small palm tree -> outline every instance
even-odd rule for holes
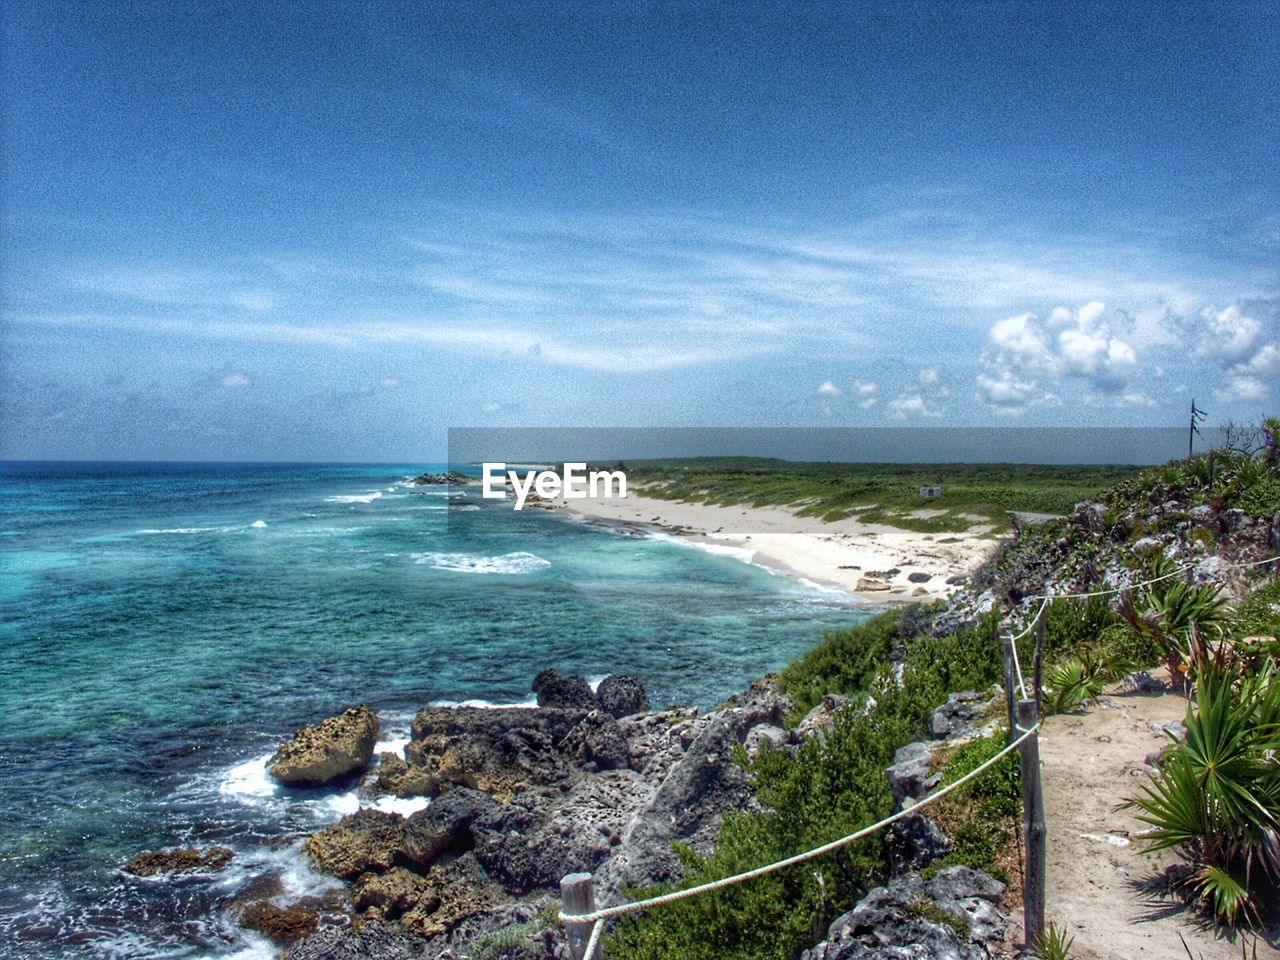
[[[1144,838],[1153,850],[1178,848],[1196,868],[1186,887],[1193,897],[1207,906],[1221,923],[1258,922],[1258,894],[1280,882],[1280,685],[1273,665],[1255,676],[1243,679],[1217,664],[1204,664],[1198,672],[1195,699],[1186,717],[1186,741],[1177,744],[1140,796],[1127,800],[1127,806],[1138,809],[1138,818],[1156,828]]]
[[[1209,638],[1222,635],[1229,620],[1229,610],[1217,584],[1195,584],[1171,577],[1178,570],[1171,560],[1158,556],[1152,567],[1153,577],[1167,578],[1147,586],[1137,598],[1127,592],[1120,597],[1116,611],[1139,633],[1152,639],[1165,651],[1165,661],[1175,688],[1183,688],[1195,660]]]

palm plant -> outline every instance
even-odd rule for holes
[[[1243,681],[1219,664],[1205,663],[1198,672],[1195,699],[1186,717],[1186,741],[1177,744],[1142,793],[1125,804],[1139,811],[1138,818],[1156,828],[1144,837],[1151,851],[1178,848],[1195,867],[1186,887],[1192,898],[1208,907],[1218,921],[1232,924],[1259,921],[1259,893],[1280,882],[1280,710],[1280,686],[1273,666]]]
[[[1100,697],[1110,676],[1105,662],[1086,648],[1078,656],[1067,659],[1053,666],[1046,675],[1046,706],[1049,713],[1069,712]]]
[[[1218,584],[1195,584],[1171,577],[1178,569],[1168,558],[1158,557],[1152,567],[1153,577],[1166,578],[1147,586],[1136,599],[1131,593],[1122,594],[1117,605],[1118,614],[1141,634],[1155,641],[1164,652],[1164,658],[1175,687],[1182,687],[1198,653],[1208,638],[1222,635],[1229,620],[1229,611]]]

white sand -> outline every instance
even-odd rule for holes
[[[625,499],[574,499],[566,508],[582,515],[615,522],[650,525],[692,539],[753,550],[753,561],[781,573],[801,576],[825,585],[840,587],[862,598],[887,603],[942,597],[958,588],[945,584],[948,577],[971,572],[994,551],[998,543],[986,526],[977,525],[960,534],[924,534],[848,519],[829,523],[814,517],[798,517],[785,508],[760,508],[744,505],[722,506],[661,500],[630,492]],[[922,583],[910,581],[910,574],[927,574],[929,579]],[[563,499],[553,503],[565,508]]]

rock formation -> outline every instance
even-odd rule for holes
[[[283,743],[269,762],[268,770],[272,777],[285,785],[301,787],[318,787],[337,781],[363,770],[370,763],[379,732],[379,723],[375,714],[366,706],[362,705],[325,720],[315,726],[303,727],[289,740]]]

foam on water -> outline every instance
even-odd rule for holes
[[[497,556],[478,556],[462,553],[445,553],[431,552],[410,554],[415,563],[428,566],[435,569],[462,573],[520,575],[532,573],[550,566],[550,562],[524,550]]]
[[[341,495],[330,496],[325,498],[326,502],[343,504],[368,503],[380,498],[384,495],[381,489],[363,494]]]
[[[693,540],[662,532],[654,532],[649,534],[647,538],[683,547],[697,550],[710,555],[728,557],[766,569],[763,564],[754,563],[755,550],[748,548],[704,541]]]

